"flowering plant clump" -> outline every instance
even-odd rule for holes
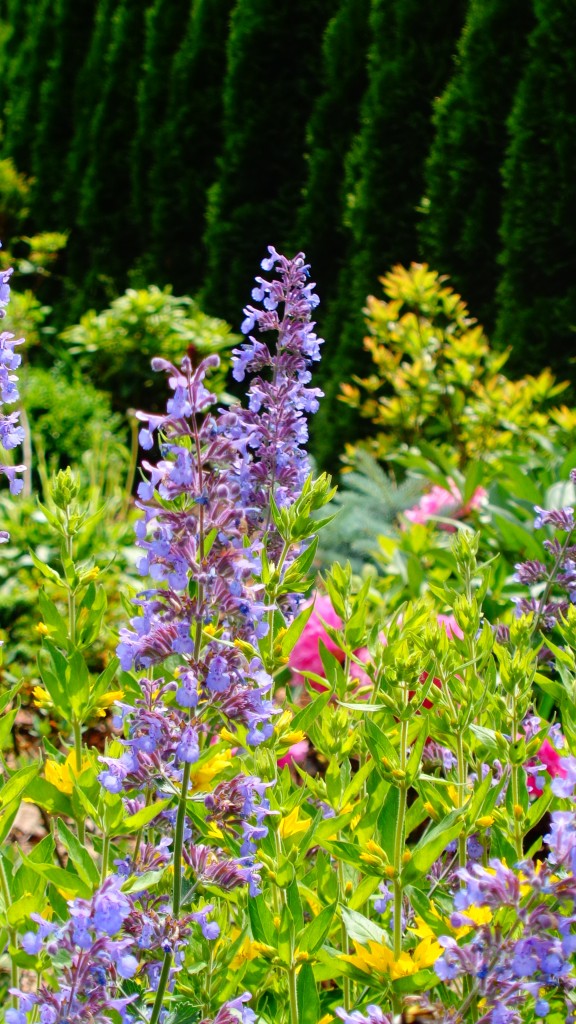
[[[33,693],[43,757],[5,754],[0,790],[0,839],[9,837],[23,800],[40,808],[49,827],[36,844],[11,842],[0,857],[0,924],[6,1024],[257,1024],[386,1024],[433,1019],[458,1024],[559,1024],[576,1016],[576,620],[572,506],[543,501],[513,574],[463,518],[485,498],[473,476],[418,505],[452,521],[419,567],[398,561],[393,601],[375,569],[357,576],[349,563],[316,571],[317,533],[334,517],[325,507],[334,493],[326,476],[313,479],[306,451],[308,418],[322,397],[310,376],[321,350],[312,319],[317,301],[303,254],[288,260],[270,246],[241,325],[246,340],[232,353],[232,376],[247,385],[247,403],[220,407],[209,384],[218,359],[153,360],[171,390],[165,413],[138,413],[144,458],[135,502],[138,584],[112,654],[103,663],[94,653],[108,626],[103,556],[79,557],[93,516],[71,469],[57,474],[42,512],[61,549],[54,566],[34,550],[29,557],[45,584],[38,599],[42,643]],[[17,685],[0,696],[0,738],[7,740],[18,714]],[[416,521],[402,532],[416,547],[432,530]]]

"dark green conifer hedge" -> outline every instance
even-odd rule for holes
[[[172,62],[163,123],[156,137],[150,177],[151,237],[147,247],[150,265],[155,267],[156,280],[172,283],[177,292],[193,293],[200,284],[206,264],[203,241],[207,192],[215,177],[217,157],[222,147],[222,89],[226,71],[226,53],[230,16],[234,0],[194,0],[181,44]]]
[[[526,372],[550,363],[559,371],[574,373],[569,361],[576,353],[576,48],[574,44],[575,8],[573,0],[535,0],[536,25],[529,38],[529,58],[518,88],[509,122],[510,140],[504,167],[505,192],[501,233],[503,248],[501,257],[503,274],[498,293],[497,343],[513,346],[515,362]]]
[[[207,312],[215,312],[236,324],[251,287],[251,267],[258,264],[270,243],[281,249],[293,239],[295,211],[298,207],[305,178],[305,132],[318,77],[322,35],[333,6],[332,0],[293,0],[289,3],[272,3],[268,0],[238,0],[232,15],[227,54],[227,72],[224,87],[224,138],[216,183],[210,192],[206,237],[207,273],[201,296]]]
[[[443,273],[448,273],[456,290],[464,296],[474,315],[490,330],[493,326],[496,289],[500,273],[498,258],[503,189],[501,170],[507,143],[506,123],[521,73],[526,49],[526,38],[534,23],[532,5],[524,0],[470,0],[466,22],[459,45],[455,73],[435,106],[434,120],[435,134],[425,170],[426,201],[421,227],[421,251],[426,262]]]

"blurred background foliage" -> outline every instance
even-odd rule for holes
[[[362,310],[367,295],[379,292],[378,277],[398,263],[424,262],[451,280],[489,332],[497,352],[510,348],[510,371],[537,373],[547,364],[563,378],[572,378],[576,318],[575,265],[576,50],[571,40],[572,0],[442,0],[431,9],[419,0],[294,0],[287,8],[257,0],[86,0],[0,0],[0,50],[3,72],[0,87],[0,234],[20,273],[18,288],[32,291],[44,317],[42,342],[58,337],[75,323],[87,328],[87,310],[111,309],[127,287],[172,289],[197,301],[199,311],[237,326],[251,286],[252,271],[270,242],[291,252],[303,246],[313,266],[322,300],[319,328],[328,341],[319,378],[328,396],[312,438],[319,464],[335,470],[343,444],[366,426],[353,403],[335,408],[341,382],[370,371],[370,353],[362,347]],[[97,387],[106,358],[82,364]],[[119,410],[126,395],[110,377],[103,381]]]

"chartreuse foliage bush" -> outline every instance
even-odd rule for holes
[[[366,445],[381,459],[400,446],[417,446],[423,442],[454,448],[448,459],[458,468],[465,470],[473,458],[497,465],[502,454],[522,454],[535,447],[534,433],[551,431],[558,436],[564,423],[574,440],[574,418],[555,409],[553,426],[549,425],[550,404],[568,385],[556,382],[549,370],[515,380],[501,373],[510,352],[492,350],[480,324],[471,318],[464,300],[447,285],[446,280],[426,265],[413,264],[408,268],[397,266],[381,279],[386,299],[370,296],[367,301],[367,336],[363,342],[374,364],[372,375],[341,385],[341,398],[373,423],[377,433]]]
[[[462,300],[436,272],[421,264],[406,268],[397,266],[382,279],[385,298],[368,297],[366,310],[368,333],[364,343],[374,365],[372,374],[341,386],[342,401],[354,406],[372,426],[372,433],[358,446],[348,445],[345,461],[354,465],[354,491],[360,479],[365,494],[368,474],[375,481],[387,470],[398,478],[380,485],[379,515],[370,514],[370,506],[342,515],[342,532],[336,523],[327,529],[323,545],[330,557],[351,557],[356,569],[375,561],[381,575],[378,587],[388,608],[425,592],[430,582],[446,581],[455,569],[449,553],[450,532],[458,519],[482,521],[482,556],[499,555],[488,600],[490,617],[502,614],[514,592],[513,569],[519,557],[537,555],[531,524],[533,506],[573,502],[573,488],[558,484],[576,464],[576,417],[570,407],[553,405],[567,388],[547,370],[514,380],[503,372],[509,353],[495,351]],[[355,501],[344,474],[340,500],[343,508],[353,510]],[[386,507],[383,497],[399,482],[408,500],[401,506],[402,491],[392,490],[396,500]],[[414,490],[417,484],[424,493],[419,502]],[[384,465],[371,463],[368,453]]]
[[[306,414],[317,411],[319,395],[309,375],[321,352],[311,319],[317,301],[302,254],[288,261],[270,246],[242,327],[248,339],[233,351],[234,380],[248,379],[248,403],[217,408],[209,386],[218,359],[212,353],[198,365],[156,357],[155,369],[167,372],[171,394],[165,414],[138,413],[145,453],[160,439],[160,459],[143,460],[136,535],[142,584],[119,631],[116,657],[101,665],[95,655],[108,627],[104,585],[106,562],[96,541],[85,559],[82,538],[93,529],[80,484],[70,469],[57,474],[42,512],[60,557],[35,549],[29,556],[46,583],[38,598],[41,644],[35,690],[38,753],[4,756],[0,794],[0,838],[7,839],[23,800],[39,805],[51,827],[35,846],[8,843],[0,855],[0,927],[6,1024],[93,1022],[316,1024],[338,1018],[349,1024],[388,1024],[420,1015],[454,1024],[556,1024],[572,1017],[576,937],[576,621],[575,524],[573,507],[539,508],[530,528],[531,557],[517,565],[516,594],[499,622],[488,613],[497,560],[481,556],[482,535],[461,522],[431,565],[427,593],[411,601],[408,587],[388,606],[374,574],[361,581],[339,562],[328,569],[314,607],[316,534],[329,526],[334,491],[325,475],[313,480],[306,455]],[[18,682],[5,677],[0,738],[5,751],[18,716]],[[88,742],[97,720],[109,721],[106,750]],[[2,335],[3,359],[10,361],[13,345]],[[4,439],[18,424],[3,414]],[[3,468],[17,492],[17,470]]]
[[[100,387],[110,392],[114,406],[119,412],[145,404],[157,407],[162,402],[150,396],[155,380],[150,368],[150,360],[157,355],[175,361],[185,350],[195,362],[210,352],[221,352],[226,366],[226,351],[238,340],[225,322],[205,315],[193,300],[186,296],[173,296],[169,287],[162,289],[152,285],[148,288],[129,289],[111,303],[110,307],[100,313],[90,310],[82,316],[79,323],[64,330],[62,338],[76,367],[87,372]],[[213,385],[222,391],[223,380],[221,376]],[[125,373],[127,364],[131,367],[130,374]]]

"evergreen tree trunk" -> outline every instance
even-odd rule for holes
[[[576,45],[574,40],[575,8],[573,0],[535,0],[536,25],[529,39],[529,58],[517,92],[509,122],[510,140],[504,167],[505,192],[501,233],[503,248],[501,258],[503,273],[498,293],[497,343],[513,346],[513,360],[526,371],[535,370],[547,363],[564,374],[576,351],[576,180]]]
[[[308,170],[304,198],[299,210],[293,246],[304,250],[312,265],[314,277],[323,303],[328,303],[335,289],[346,248],[347,237],[343,223],[344,209],[344,158],[359,127],[360,104],[367,85],[366,55],[370,40],[369,22],[370,0],[341,0],[340,7],[328,25],[323,42],[323,77],[307,130]]]
[[[421,245],[425,261],[438,270],[451,276],[453,285],[464,297],[475,316],[491,331],[494,323],[496,288],[500,275],[497,259],[503,192],[501,170],[507,143],[506,122],[522,70],[526,47],[526,38],[534,23],[532,5],[523,0],[472,0],[459,47],[457,70],[442,96],[436,103],[434,121],[436,132],[426,167],[426,205],[421,227]]]
[[[146,12],[144,54],[142,72],[138,88],[137,127],[133,145],[132,167],[133,173],[133,187],[132,198],[134,223],[140,223],[142,227],[140,252],[146,247],[150,234],[150,222],[153,211],[153,201],[150,184],[152,162],[160,140],[165,119],[169,116],[167,109],[170,71],[173,58],[181,39],[191,7],[191,0],[156,0]]]
[[[210,190],[206,239],[208,270],[201,298],[207,310],[237,323],[239,311],[251,292],[250,269],[265,255],[268,243],[282,249],[293,237],[295,211],[298,207],[305,178],[305,132],[318,71],[322,34],[333,4],[330,0],[293,0],[289,3],[272,4],[269,0],[238,0],[232,17],[224,95],[224,142],[216,185]]]
[[[453,54],[463,21],[465,0],[441,0],[423,10],[421,0],[372,0],[371,24],[372,36],[368,68],[369,80],[361,111],[361,128],[346,161],[347,224],[349,231],[346,266],[340,276],[337,299],[330,306],[322,331],[334,353],[327,366],[330,376],[325,383],[326,399],[314,425],[314,451],[321,465],[337,468],[337,458],[345,441],[358,434],[359,424],[354,412],[336,402],[340,382],[368,368],[369,362],[361,344],[364,332],[362,310],[367,295],[378,291],[378,279],[393,263],[408,263],[418,258],[417,210],[423,194],[425,158],[433,135],[431,116],[433,101],[445,84],[452,68]]]
[[[56,0],[54,31],[55,39],[54,50],[41,87],[32,154],[32,170],[35,180],[32,198],[32,215],[35,226],[42,230],[62,230],[66,226],[66,214],[61,201],[62,169],[66,161],[74,130],[74,108],[70,100],[78,74],[85,58],[93,29],[96,0]]]
[[[152,237],[148,249],[156,280],[173,283],[177,292],[190,294],[199,287],[206,265],[203,238],[208,187],[213,182],[216,171],[216,159],[222,147],[222,91],[226,68],[226,49],[231,11],[235,0],[195,0],[184,38],[171,66],[167,108],[163,125],[155,136],[152,168],[150,177]]]

